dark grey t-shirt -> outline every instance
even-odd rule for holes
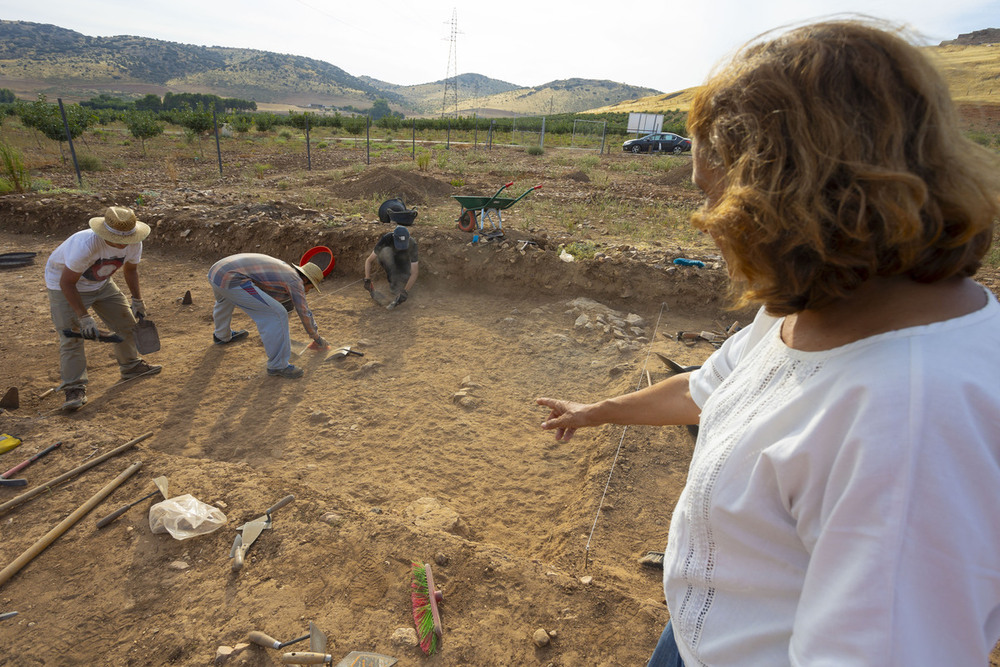
[[[385,271],[393,294],[403,290],[411,274],[411,264],[418,262],[418,243],[411,236],[407,250],[396,250],[391,232],[383,235],[376,244],[374,252],[380,264]]]

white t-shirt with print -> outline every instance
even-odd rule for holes
[[[987,290],[988,305],[967,316],[878,335],[830,350],[809,353],[788,348],[780,339],[780,321],[761,312],[752,325],[727,341],[690,379],[690,393],[703,412],[685,489],[674,508],[665,558],[664,590],[680,652],[687,667],[702,665],[832,665],[985,665],[1000,634],[1000,304]]]
[[[56,290],[60,289],[60,279],[63,269],[68,267],[72,271],[82,274],[77,283],[77,291],[82,292],[93,292],[103,287],[114,273],[125,263],[138,264],[142,254],[142,242],[130,244],[121,249],[112,247],[89,228],[73,234],[55,249],[46,263],[45,272],[46,288]]]

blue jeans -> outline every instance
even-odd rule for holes
[[[288,366],[291,353],[288,311],[279,302],[254,286],[250,280],[227,290],[211,284],[216,299],[213,311],[213,318],[215,326],[215,336],[220,340],[229,340],[230,336],[232,315],[235,307],[239,307],[255,322],[268,357],[267,368],[271,370],[281,370]]]
[[[669,621],[658,642],[650,659],[647,664],[647,667],[685,667],[680,655],[674,637],[672,626],[672,622]]]

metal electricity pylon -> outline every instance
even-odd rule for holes
[[[457,62],[457,9],[453,8],[453,12],[450,27],[450,42],[448,66],[444,83],[444,97],[442,107],[442,118],[448,114],[449,103],[453,108],[453,112],[456,117],[458,116],[458,85]]]

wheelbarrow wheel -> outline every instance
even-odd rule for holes
[[[476,229],[477,225],[476,215],[474,210],[467,210],[462,213],[458,219],[458,228],[462,231],[467,232],[471,232]]]

